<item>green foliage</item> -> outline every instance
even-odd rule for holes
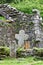
[[[28,14],[32,13],[32,9],[37,8],[39,10],[40,10],[41,15],[43,18],[43,0],[0,0],[0,3],[10,3],[11,5],[11,6],[15,7],[19,10],[25,12],[23,13],[28,13]],[[36,4],[37,4],[37,5],[36,6]]]
[[[2,16],[0,16],[0,20],[4,20],[6,19]]]
[[[33,49],[34,55],[41,57],[43,57],[43,48],[35,48]]]
[[[36,9],[36,7],[39,11],[40,10],[41,15],[43,18],[43,0],[27,0],[23,1],[19,3],[15,4],[16,3],[11,3],[10,2],[11,6],[15,7],[19,10],[25,13],[29,13],[28,14],[32,13],[32,9]],[[37,5],[36,6],[36,4],[37,4]],[[22,6],[21,7],[21,5],[22,5]]]
[[[0,0],[0,3],[9,3],[14,2],[16,4],[21,2],[22,1],[24,0]]]
[[[19,47],[17,50],[17,56],[20,57],[22,56],[21,53],[24,49],[24,48]]]
[[[17,50],[17,52],[20,52],[25,49],[21,47],[20,46]]]
[[[1,46],[0,49],[0,56],[6,55],[4,56],[9,56],[10,50],[8,47],[5,47]]]
[[[0,4],[3,3],[7,2],[5,1],[7,0],[0,0]]]

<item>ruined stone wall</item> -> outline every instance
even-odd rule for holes
[[[24,29],[22,30],[26,30],[24,31],[29,35],[30,33],[29,39],[27,39],[31,41],[34,36],[32,38],[32,35],[34,35],[34,32],[30,29],[34,26],[32,26],[30,22],[30,24],[26,23],[19,23],[18,25],[18,21],[16,22],[11,24],[11,23],[0,22],[0,45],[4,45],[2,46],[6,45],[4,46],[9,46],[11,41],[12,44],[15,39],[15,34],[19,33],[19,30]],[[31,25],[32,27],[29,26]]]
[[[4,24],[2,21],[0,24],[0,45],[1,45],[5,46],[3,45],[9,46],[10,42],[8,42],[12,40],[13,42],[13,37],[12,39],[13,33],[12,34],[13,27],[11,26],[8,25],[10,24]]]
[[[37,30],[35,28],[39,27],[38,28],[39,31],[40,29],[39,25],[40,27],[39,23],[41,22],[40,18],[40,14],[39,16],[38,11],[34,11],[34,13],[29,15],[30,14],[26,14],[20,11],[19,11],[15,8],[14,8],[7,4],[2,4],[4,5],[0,5],[0,15],[4,16],[6,19],[7,20],[2,22],[0,19],[1,24],[0,22],[0,45],[5,45],[9,46],[10,43],[14,43],[13,42],[15,39],[15,34],[20,32],[18,31],[22,29],[26,32],[24,33],[27,33],[29,35],[29,39],[28,39],[31,43],[30,43],[32,46],[33,48],[33,44],[32,43],[34,43],[35,39],[36,41],[37,35],[36,33],[35,35],[35,30],[37,33]],[[41,38],[39,38],[39,39],[43,40],[43,37],[42,39],[43,36],[41,36]],[[43,34],[43,32],[41,28],[42,34],[40,31],[41,35]],[[38,18],[37,19],[37,17],[38,17]],[[7,23],[6,24],[6,22],[7,22]],[[37,22],[37,23],[36,24],[36,22]],[[37,25],[38,26],[36,26],[36,25]],[[39,36],[40,36],[40,35],[39,34]]]

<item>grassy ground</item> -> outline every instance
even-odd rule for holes
[[[28,57],[26,58],[20,58],[16,59],[12,58],[7,58],[3,60],[0,60],[0,65],[43,65],[43,61],[41,60],[34,60],[34,57]]]

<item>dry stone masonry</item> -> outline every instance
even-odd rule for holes
[[[42,19],[40,15],[40,12],[37,9],[33,9],[33,14],[26,14],[22,12],[17,10],[16,8],[14,8],[7,4],[2,4],[0,5],[0,16],[4,16],[6,18],[6,20],[4,20],[4,21],[0,20],[0,46],[2,46],[3,45],[4,46],[4,45],[10,47],[10,56],[12,57],[13,56],[15,55],[16,56],[16,48],[15,47],[16,47],[16,43],[18,45],[18,42],[19,42],[19,46],[22,43],[22,44],[26,42],[27,43],[31,44],[29,46],[30,48],[33,48],[35,46],[35,47],[40,47],[41,48],[42,47],[43,48],[43,29],[41,28],[40,24],[42,22]],[[22,34],[19,32],[22,31]],[[26,32],[23,34],[23,32]],[[26,38],[25,38],[25,35],[26,35]],[[20,39],[17,38],[19,37]],[[28,36],[30,36],[28,37]],[[18,41],[18,40],[20,40]],[[22,43],[22,42],[24,42]],[[19,33],[20,33],[20,34]],[[19,35],[19,36],[18,35]],[[25,39],[24,38],[25,38]],[[20,43],[21,42],[21,43]],[[37,44],[38,43],[38,44]]]
[[[36,41],[41,42],[43,41],[43,33],[40,26],[40,22],[42,21],[42,17],[40,17],[40,13],[39,10],[35,9],[32,11],[36,13],[33,17],[34,29],[35,31]],[[40,42],[39,47],[43,47],[43,44],[41,43]]]
[[[22,13],[24,12],[19,11],[15,8],[14,8],[7,4],[2,4],[4,5],[0,5],[0,15],[4,16],[5,18],[11,21],[15,22],[17,19],[22,22],[25,21],[23,22],[27,21],[28,23],[28,19],[29,20],[31,16],[28,15],[28,13],[26,17],[26,14]],[[29,18],[27,17],[29,16]]]

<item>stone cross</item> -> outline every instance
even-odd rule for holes
[[[21,48],[22,45],[24,45],[24,41],[28,39],[29,37],[29,35],[25,34],[25,31],[24,30],[20,30],[19,33],[20,34],[15,34],[15,38],[18,40],[18,44]]]

